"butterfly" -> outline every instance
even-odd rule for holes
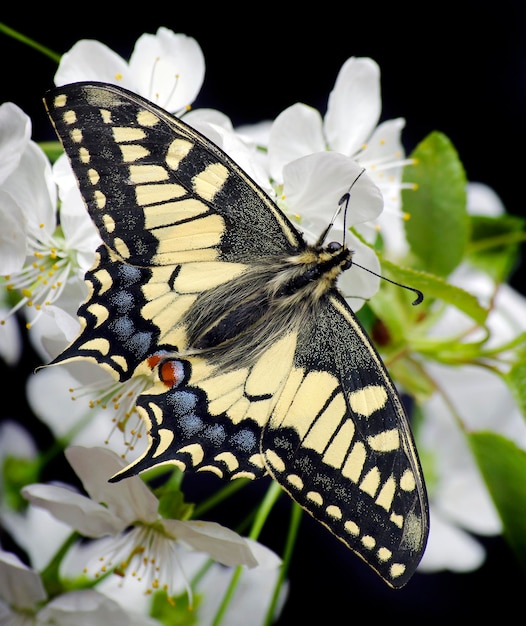
[[[423,475],[407,417],[396,389],[378,353],[337,286],[337,277],[352,266],[352,251],[338,242],[307,244],[299,230],[257,184],[215,144],[188,125],[142,97],[112,84],[85,82],[61,86],[45,94],[45,106],[70,161],[88,211],[102,238],[94,266],[86,274],[89,296],[79,309],[81,333],[53,363],[84,359],[100,364],[121,382],[140,375],[151,376],[151,386],[138,396],[136,406],[148,429],[149,446],[142,456],[111,480],[119,480],[161,464],[173,464],[183,470],[209,471],[225,479],[258,478],[270,474],[293,499],[358,555],[394,589],[404,586],[414,573],[424,551],[428,535],[428,505]]]

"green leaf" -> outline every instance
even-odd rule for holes
[[[52,164],[64,153],[64,149],[59,141],[50,141],[46,142],[38,143]]]
[[[472,219],[472,228],[471,239],[468,249],[467,259],[475,266],[491,276],[498,283],[505,281],[515,266],[521,243],[526,239],[526,234],[524,230],[526,220],[515,216],[505,215],[497,217],[481,216],[474,215]]]
[[[27,485],[38,482],[42,468],[42,460],[39,456],[29,459],[10,456],[9,452],[4,459],[2,471],[3,479],[3,498],[6,504],[14,511],[24,511],[28,503],[21,493],[22,488]]]
[[[466,176],[461,162],[455,149],[448,138],[440,132],[432,132],[416,148],[410,156],[416,163],[405,167],[403,178],[405,183],[416,185],[416,189],[404,189],[402,193],[403,209],[410,217],[405,223],[406,236],[411,249],[421,262],[422,269],[440,276],[447,276],[460,262],[463,258],[470,235],[470,222],[466,207]]]
[[[495,504],[503,524],[503,535],[509,544],[522,567],[526,570],[526,452],[519,448],[516,444],[502,436],[491,432],[468,433],[467,437],[490,494]]]
[[[526,362],[522,361],[515,364],[505,376],[505,380],[523,416],[526,418]]]
[[[421,291],[424,295],[424,301],[429,298],[439,299],[446,303],[454,306],[479,324],[484,324],[489,311],[483,307],[475,296],[459,287],[449,284],[441,277],[430,273],[396,265],[380,256],[381,263],[383,270],[387,270],[389,277],[402,284]]]

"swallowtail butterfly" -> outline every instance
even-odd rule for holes
[[[291,497],[371,566],[393,588],[404,586],[413,574],[425,549],[428,532],[428,508],[424,481],[408,421],[397,392],[375,348],[335,284],[339,274],[351,267],[352,252],[338,243],[308,245],[299,231],[257,184],[218,147],[195,130],[151,102],[112,84],[78,83],[60,87],[46,94],[45,105],[69,158],[87,208],[102,237],[95,264],[86,275],[90,297],[80,306],[81,333],[54,363],[85,359],[96,362],[122,381],[146,372],[152,377],[152,386],[138,397],[137,408],[148,427],[149,447],[142,457],[111,480],[119,480],[160,464],[172,463],[184,470],[207,470],[227,479],[271,475]]]

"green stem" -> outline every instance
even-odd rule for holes
[[[272,481],[262,502],[259,507],[249,535],[250,539],[257,540],[262,529],[275,503],[282,492],[280,485],[274,481]],[[220,626],[224,618],[229,605],[233,597],[243,570],[243,566],[239,566],[235,569],[228,588],[224,596],[220,606],[217,612],[212,626]]]
[[[272,480],[265,496],[257,512],[249,537],[254,540],[257,540],[266,520],[272,509],[275,503],[283,491],[280,486],[276,481]]]
[[[273,622],[277,604],[280,598],[280,592],[284,581],[288,572],[298,533],[303,510],[296,502],[292,502],[291,515],[284,553],[282,562],[274,589],[274,593],[265,618],[264,626],[270,626]]]
[[[42,45],[30,38],[0,22],[0,31],[14,39],[19,41],[35,49],[59,64],[61,57],[61,55]]]
[[[240,478],[227,483],[224,487],[219,490],[203,502],[195,507],[192,516],[195,519],[200,519],[203,515],[206,512],[252,481],[248,479],[242,479]]]

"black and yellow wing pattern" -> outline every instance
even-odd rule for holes
[[[84,358],[100,364],[121,381],[146,373],[152,379],[151,387],[137,398],[138,411],[148,425],[149,447],[145,454],[114,479],[121,479],[160,464],[172,463],[184,470],[210,471],[227,479],[270,475],[304,508],[361,557],[392,587],[401,587],[412,577],[425,548],[428,532],[428,507],[423,477],[408,421],[393,383],[373,345],[335,285],[338,275],[352,266],[352,252],[338,243],[310,245],[268,196],[223,151],[195,130],[149,101],[112,84],[76,83],[49,91],[44,102],[70,160],[89,213],[103,239],[94,267],[85,276],[91,292],[80,308],[81,332],[55,363]]]

